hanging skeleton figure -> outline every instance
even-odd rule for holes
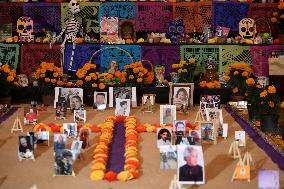
[[[75,39],[76,41],[76,36],[79,31],[80,27],[80,22],[76,19],[75,14],[79,13],[80,11],[79,2],[78,4],[77,0],[71,0],[68,5],[69,10],[71,13],[71,18],[69,18],[61,32],[55,39],[54,38],[50,44],[50,48],[52,48],[52,45],[61,38],[61,37],[65,32],[65,37],[63,42],[61,45],[61,51],[63,55],[62,61],[61,65],[63,70],[64,58],[64,54],[65,46],[66,42],[72,42],[73,46],[71,54],[70,62],[68,70],[72,70],[74,57],[76,44]]]

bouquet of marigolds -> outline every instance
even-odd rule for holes
[[[254,78],[251,77],[246,80],[247,88],[247,90],[245,94],[247,101],[248,104],[252,106],[256,107],[258,106],[260,101],[260,97],[259,95],[262,89],[262,87],[261,85],[256,83],[255,78]]]
[[[226,71],[226,75],[224,76],[224,80],[226,81],[228,85],[231,89],[233,93],[233,95],[240,96],[244,96],[246,92],[247,88],[246,81],[249,77],[251,74],[251,70],[252,70],[250,66],[244,63],[237,63],[228,67]]]
[[[10,95],[10,89],[14,86],[14,82],[16,75],[16,71],[12,69],[9,68],[11,67],[7,64],[2,64],[4,65],[0,66],[0,88],[1,86],[0,95],[2,97],[6,97]]]
[[[106,85],[111,86],[120,85],[121,83],[122,74],[119,70],[117,71],[113,74],[109,73],[102,73],[103,77],[104,77],[104,81]]]
[[[57,67],[54,63],[41,62],[40,67],[36,70],[35,77],[38,82],[38,84],[43,95],[50,95],[50,96],[54,95],[54,91],[55,87],[59,86],[63,86],[65,84],[62,80],[61,82],[62,71],[61,68]]]
[[[152,83],[154,79],[154,72],[152,71],[148,71],[148,69],[144,68],[142,62],[134,62],[136,63],[129,64],[124,66],[124,70],[121,74],[121,83],[126,85],[127,86],[132,86],[141,87],[147,85],[152,84]]]
[[[260,107],[260,113],[263,114],[276,114],[277,109],[279,104],[280,104],[280,99],[276,93],[276,88],[272,85],[273,86],[268,86],[260,90],[259,96],[260,100],[259,109]]]
[[[83,67],[83,68],[77,70],[76,75],[78,78],[78,79],[75,84],[77,85],[75,86],[81,87],[86,91],[88,95],[92,95],[94,91],[98,90],[102,90],[105,89],[104,79],[103,75],[98,72],[96,72],[96,65],[91,63],[86,63]]]
[[[207,82],[205,81],[201,81],[199,84],[200,87],[205,88],[213,89],[214,88],[220,88],[221,87],[221,83],[220,82],[215,80],[216,81],[211,81]]]
[[[190,58],[186,60],[181,60],[179,64],[174,64],[173,63],[172,68],[177,70],[178,74],[178,81],[181,83],[192,83],[195,71],[196,66],[195,62],[195,58]]]

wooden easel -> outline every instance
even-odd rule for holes
[[[15,131],[19,131],[23,132],[23,129],[19,116],[17,116],[14,122],[13,126],[11,130],[11,134],[12,133]]]
[[[232,182],[236,179],[243,180],[248,180],[246,181],[250,182],[250,166],[248,165],[244,165],[242,159],[240,158],[234,171],[233,175],[231,179],[231,183]]]
[[[177,181],[176,175],[174,175],[174,177],[171,181],[171,183],[169,189],[183,189],[182,185]]]
[[[200,122],[201,121],[205,121],[202,111],[199,109],[196,115],[196,117],[194,123]]]
[[[233,141],[231,144],[228,154],[230,155],[228,156],[231,156],[235,159],[240,158],[241,160],[241,156],[239,148],[239,142],[237,141]]]
[[[247,151],[244,155],[244,156],[242,161],[243,165],[247,165],[251,167],[252,171],[253,169],[254,171],[255,167],[251,154],[248,152]]]

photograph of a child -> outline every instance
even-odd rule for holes
[[[81,150],[82,148],[82,143],[84,142],[76,140],[75,140],[71,143],[73,144],[71,146],[72,158],[74,161],[80,157]]]
[[[159,128],[161,129],[157,129],[157,146],[171,145],[171,138],[172,140],[171,129],[169,128]]]
[[[106,109],[107,101],[107,92],[94,92],[94,108],[99,110],[103,110]]]
[[[204,161],[202,147],[200,146],[191,146],[179,145],[178,147],[177,145],[178,157],[178,166],[179,168],[177,169],[178,181],[182,184],[204,184],[205,182]]]
[[[177,150],[176,146],[164,145],[166,146],[161,146],[159,147],[160,151],[160,169],[176,169],[177,167]]]
[[[176,106],[174,105],[160,105],[160,124],[173,124],[173,122],[176,118]]]
[[[55,157],[58,153],[59,155],[61,151],[65,150],[66,146],[67,136],[66,134],[54,134],[54,147]]]
[[[86,110],[74,110],[74,122],[86,122]]]
[[[67,108],[67,104],[63,102],[56,102],[56,117],[59,118],[66,118]]]
[[[153,107],[155,103],[155,97],[152,93],[152,95],[148,94],[150,95],[145,94],[144,96],[143,94],[143,98],[142,100],[143,106],[142,111],[147,112],[153,112]]]
[[[77,135],[77,123],[63,123],[63,134],[65,134],[69,137],[71,137],[75,138]]]
[[[67,104],[67,108],[69,108],[72,110],[78,110],[82,108],[83,104],[83,89],[79,88],[66,88],[56,87],[55,90],[55,102],[54,104],[56,109],[56,102],[64,102],[64,100]]]
[[[190,145],[201,145],[201,130],[191,130],[189,131]]]
[[[203,141],[213,141],[214,139],[214,123],[212,122],[201,122],[200,124],[201,132],[201,136]]]
[[[72,152],[69,150],[63,149],[65,150],[60,151],[54,158],[55,161],[54,166],[55,175],[57,176],[64,175],[73,175],[72,164],[73,166]]]
[[[35,124],[37,121],[37,109],[35,108],[29,107],[25,107],[24,110],[24,124]]]
[[[19,136],[19,144],[18,153],[18,157],[20,161],[23,159],[34,159],[34,154],[33,137],[31,136]]]
[[[190,91],[190,87],[173,87],[173,99],[172,97],[173,101],[172,104],[177,106],[181,106],[185,105],[187,106],[189,105]]]
[[[121,99],[117,98],[116,101],[115,115],[129,116],[130,112],[130,99]]]

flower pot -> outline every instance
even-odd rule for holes
[[[260,115],[260,122],[261,130],[264,132],[266,132],[274,134],[276,133],[277,126],[278,122],[277,115],[273,114],[264,114]]]
[[[236,95],[231,95],[231,100],[234,102],[242,101],[246,98],[244,96]]]
[[[42,98],[42,103],[47,106],[53,106],[54,104],[55,97],[53,96],[47,95],[43,95]]]
[[[11,105],[12,97],[10,96],[6,96],[8,97],[0,97],[0,104],[7,104],[8,107],[12,106]]]

